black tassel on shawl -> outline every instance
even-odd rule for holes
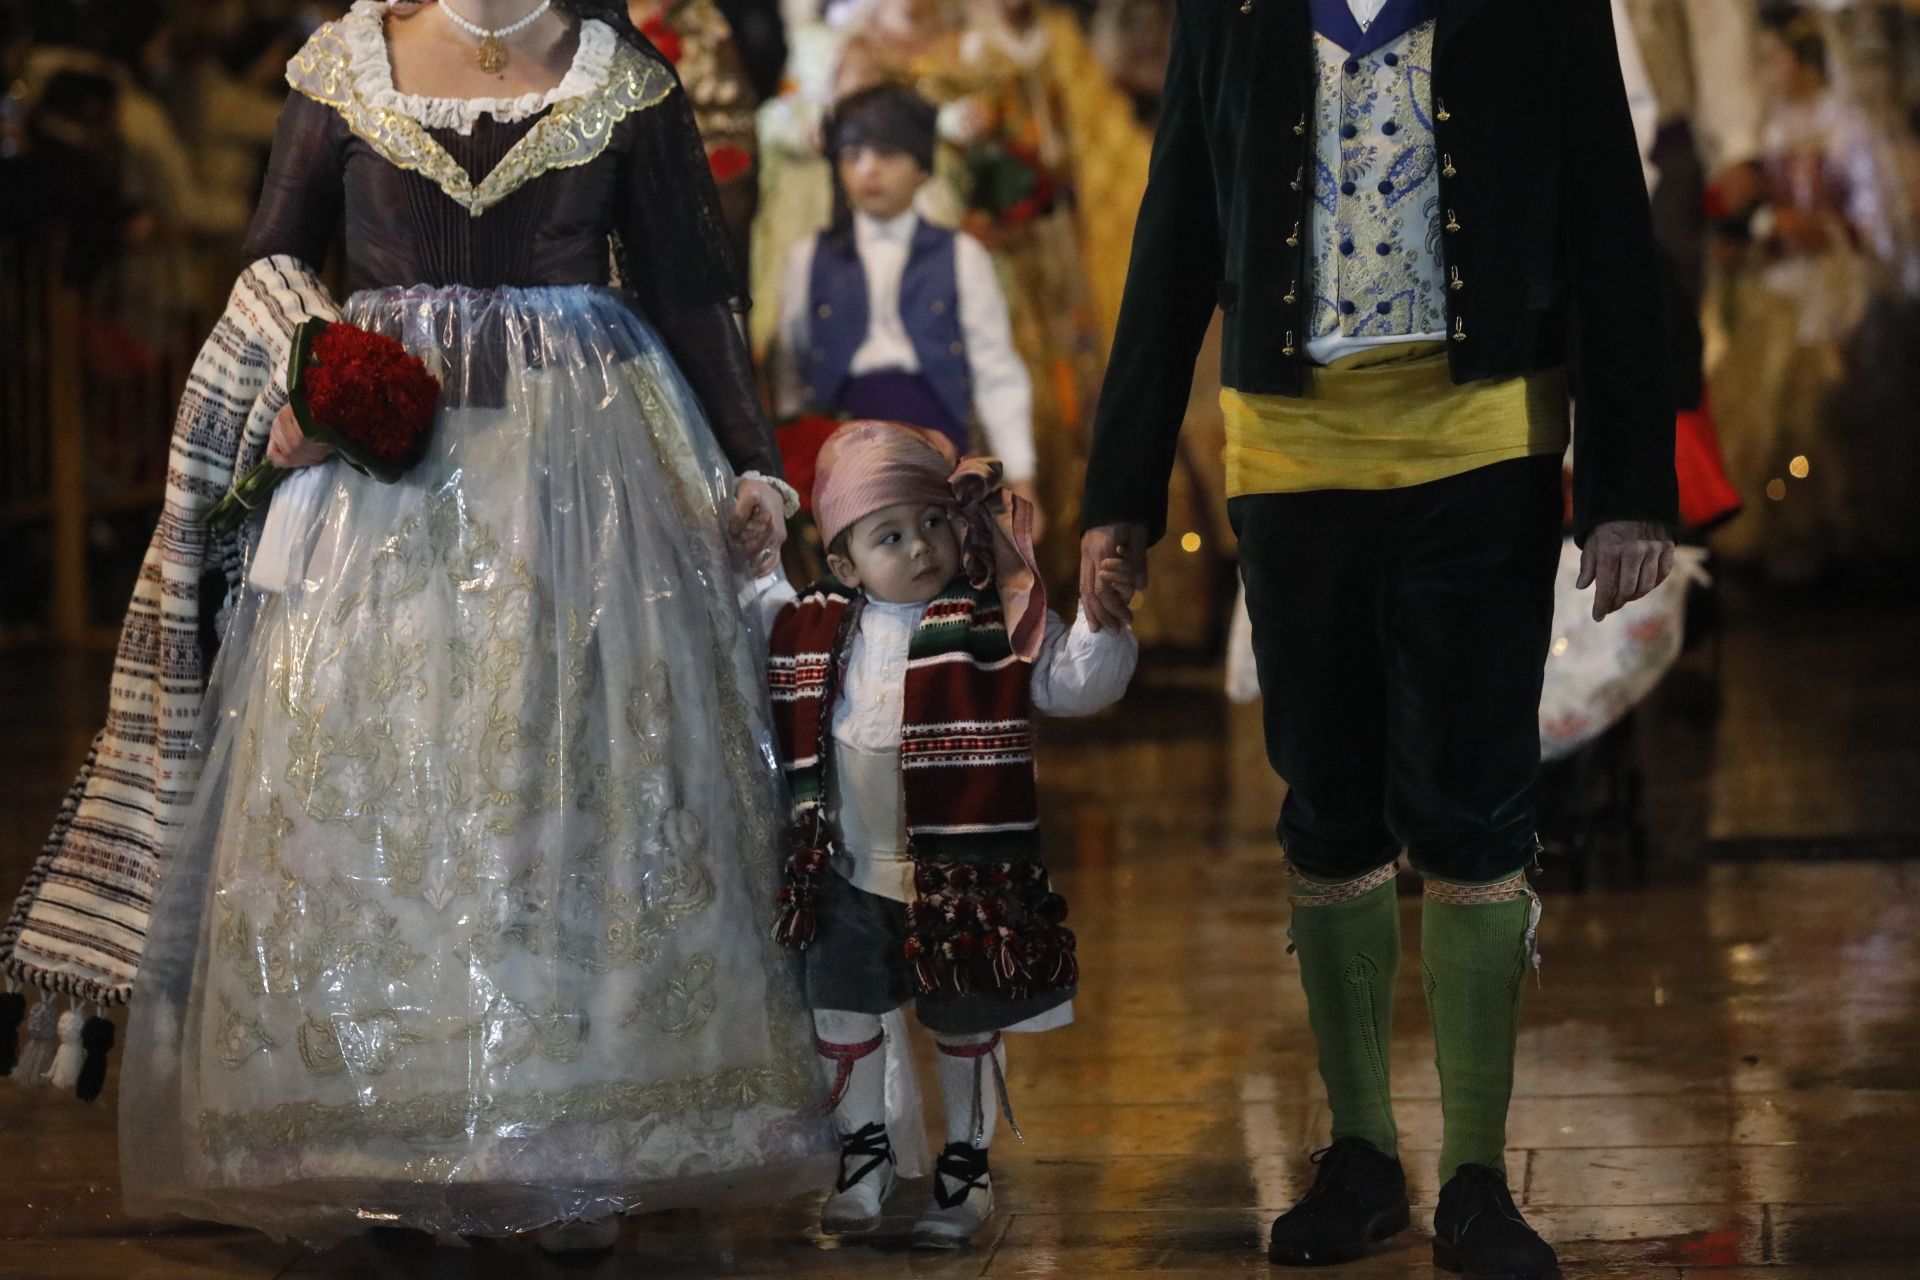
[[[108,1018],[95,1015],[87,1020],[81,1032],[81,1042],[85,1052],[85,1057],[75,1088],[76,1097],[82,1102],[91,1102],[98,1098],[104,1086],[108,1067],[108,1056],[115,1043],[116,1033],[114,1025]]]
[[[0,992],[0,1078],[10,1075],[17,1064],[19,1047],[19,1031],[26,1014],[26,1000],[23,994],[14,991]]]

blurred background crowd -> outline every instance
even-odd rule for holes
[[[1682,420],[1680,464],[1692,533],[1720,565],[1789,591],[1885,578],[1920,546],[1914,413],[1920,358],[1920,1],[1838,0],[1790,7],[1757,0],[1614,0],[1624,69],[1672,275],[1679,368],[1700,371]],[[346,7],[312,0],[0,0],[0,538],[0,642],[105,642],[116,626],[159,502],[171,420],[188,364],[229,289],[285,88],[284,64],[311,31]],[[757,303],[748,320],[758,357],[775,341],[779,271],[789,248],[829,219],[832,190],[820,125],[837,98],[883,79],[909,83],[941,108],[941,157],[921,214],[968,229],[992,249],[1036,391],[1034,419],[1050,573],[1071,573],[1084,442],[1119,299],[1171,32],[1173,0],[632,0],[632,17],[678,65],[696,104],[739,253],[750,268]],[[1201,358],[1167,541],[1155,551],[1156,584],[1140,626],[1148,646],[1209,659],[1223,651],[1233,610],[1233,550],[1222,501],[1212,352]]]

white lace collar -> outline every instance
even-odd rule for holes
[[[561,82],[545,93],[531,93],[515,98],[437,98],[401,93],[395,87],[384,27],[387,5],[381,0],[357,0],[348,15],[334,25],[347,49],[353,83],[360,96],[373,108],[395,111],[430,129],[452,129],[468,135],[483,114],[505,124],[530,118],[560,102],[586,96],[606,86],[619,37],[610,26],[593,18],[582,21],[575,58]]]

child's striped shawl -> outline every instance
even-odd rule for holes
[[[899,960],[910,966],[921,994],[1015,999],[1075,989],[1078,973],[1065,900],[1054,891],[1040,855],[1030,696],[1032,664],[1013,653],[997,589],[972,587],[962,576],[928,606],[910,641],[904,684],[900,758],[904,812],[916,895],[908,910],[908,936]],[[814,941],[833,839],[824,814],[832,752],[831,715],[862,601],[856,593],[828,582],[786,608],[772,628],[769,676],[777,743],[793,799],[793,825],[775,938],[802,950]]]

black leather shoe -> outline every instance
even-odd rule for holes
[[[1491,1167],[1463,1163],[1441,1191],[1435,1217],[1433,1252],[1435,1266],[1464,1275],[1467,1280],[1562,1280],[1554,1250],[1524,1221],[1512,1198],[1503,1175]]]
[[[1409,1227],[1410,1213],[1404,1173],[1397,1159],[1386,1155],[1365,1139],[1343,1138],[1313,1156],[1319,1167],[1314,1185],[1299,1203],[1273,1223],[1269,1254],[1272,1263],[1288,1266],[1317,1266],[1344,1263],[1360,1258],[1373,1245]]]

